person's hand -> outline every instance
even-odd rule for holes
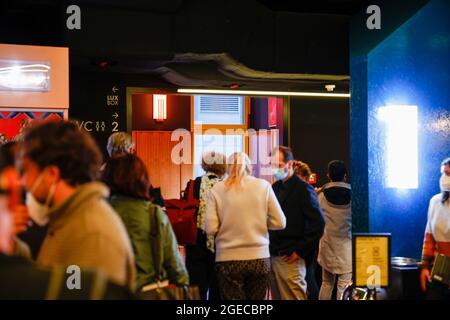
[[[423,291],[426,291],[426,286],[427,282],[431,282],[431,279],[430,270],[426,268],[421,269],[420,278],[421,287]]]
[[[28,210],[26,206],[22,204],[19,204],[14,207],[12,211],[13,221],[13,231],[15,235],[19,234],[27,230],[30,225],[31,227],[31,222],[30,218],[28,214]]]
[[[290,264],[300,259],[299,255],[298,255],[294,250],[290,256],[284,256],[282,257],[283,261],[289,264]]]

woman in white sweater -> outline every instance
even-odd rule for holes
[[[216,268],[218,277],[219,289],[222,299],[229,300],[263,300],[269,285],[270,264],[269,241],[268,229],[275,230],[284,229],[286,220],[281,208],[269,182],[251,176],[252,168],[249,157],[244,153],[233,153],[227,161],[227,178],[214,186],[209,192],[205,219],[206,233],[215,236],[216,252]]]

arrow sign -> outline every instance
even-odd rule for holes
[[[114,87],[113,85],[112,90],[115,94],[118,90],[119,89],[115,86]]]
[[[116,111],[112,116],[113,116],[113,118],[117,119],[118,117],[118,115]]]

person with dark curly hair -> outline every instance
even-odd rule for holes
[[[110,280],[120,285],[127,285],[130,289],[134,289],[135,271],[134,256],[127,232],[120,218],[107,201],[109,190],[104,184],[96,181],[102,157],[97,145],[90,134],[80,129],[76,123],[65,121],[57,121],[36,124],[26,129],[20,143],[19,160],[21,171],[21,181],[27,192],[26,203],[30,217],[39,225],[48,225],[46,237],[37,257],[37,263],[45,267],[76,265],[81,268],[91,268],[103,271]]]

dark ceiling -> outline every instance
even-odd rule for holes
[[[368,1],[346,0],[305,1],[283,0],[189,0],[159,0],[155,1],[137,0],[78,0],[69,1],[33,0],[0,0],[0,42],[42,45],[66,46],[70,48],[71,66],[92,71],[148,74],[162,79],[172,86],[195,87],[228,87],[236,83],[246,89],[299,90],[324,91],[324,84],[335,83],[338,91],[348,91],[348,49],[348,33],[350,17],[367,5]],[[82,31],[68,31],[65,27],[65,7],[70,4],[78,4],[82,9]]]
[[[364,7],[370,4],[370,1],[364,0],[332,0],[312,1],[290,0],[257,0],[261,3],[265,5],[272,10],[279,11],[303,13],[330,14],[334,14],[351,16],[357,13]]]

